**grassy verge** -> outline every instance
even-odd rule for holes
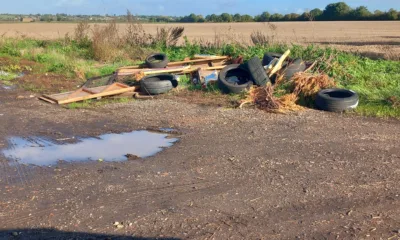
[[[108,28],[94,30],[93,37],[89,38],[85,32],[85,26],[81,26],[81,33],[76,33],[74,38],[66,37],[60,40],[48,41],[22,38],[16,39],[0,38],[0,66],[0,81],[10,85],[18,72],[24,72],[40,74],[52,73],[61,75],[71,79],[80,78],[82,82],[86,79],[94,76],[110,74],[119,67],[139,63],[148,52],[165,52],[171,61],[182,60],[195,54],[212,54],[236,56],[243,56],[245,60],[255,56],[262,57],[265,52],[282,52],[291,48],[291,58],[300,57],[307,61],[318,61],[317,71],[325,73],[337,81],[338,86],[350,89],[360,93],[360,104],[356,111],[359,114],[368,116],[389,117],[400,118],[400,61],[380,60],[374,60],[329,48],[322,48],[312,45],[307,47],[269,43],[259,43],[253,46],[247,46],[237,43],[231,44],[211,43],[199,43],[186,41],[183,45],[177,46],[175,39],[181,36],[173,37],[174,31],[169,29],[160,32],[155,36],[149,36],[142,32],[138,26],[132,25],[126,36],[119,36],[111,24]],[[206,91],[211,94],[219,94],[219,90],[215,87],[204,89],[188,84],[187,79],[182,81],[185,89],[197,91]],[[110,33],[120,37],[110,37]],[[243,96],[230,96],[238,99]],[[9,74],[1,74],[3,70]],[[76,108],[73,104],[70,108]]]

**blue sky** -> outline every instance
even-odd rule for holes
[[[0,13],[20,13],[24,14],[33,13],[54,13],[81,14],[107,14],[111,15],[116,14],[124,14],[128,8],[133,14],[144,15],[159,15],[182,16],[192,13],[205,15],[213,13],[219,14],[225,12],[255,15],[265,11],[272,13],[281,13],[302,12],[306,9],[320,8],[322,9],[328,4],[339,0],[260,0],[12,0],[0,0],[1,6]],[[393,8],[400,11],[400,0],[345,0],[346,3],[352,7],[363,5],[367,6],[372,11],[377,9],[386,10]]]

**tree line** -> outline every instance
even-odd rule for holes
[[[187,16],[182,17],[170,16],[143,16],[145,15],[136,16],[136,19],[141,22],[180,22],[185,23],[218,22],[267,22],[290,21],[371,21],[400,20],[400,11],[397,11],[393,8],[387,11],[383,11],[377,10],[373,12],[370,12],[367,7],[363,6],[352,8],[343,2],[338,2],[327,5],[324,10],[317,8],[300,14],[296,13],[282,14],[277,13],[271,14],[266,11],[256,16],[236,14],[223,13],[219,15],[215,14],[208,15],[204,17],[203,15],[197,15],[193,13]],[[53,22],[51,21],[65,22],[69,21],[74,22],[84,21],[93,22],[104,22],[108,21],[125,22],[127,21],[127,15],[81,15],[69,15],[61,13],[56,14],[31,14],[27,15],[9,14],[0,14],[0,21],[17,21],[21,20],[25,17],[33,18],[36,21],[40,21]]]
[[[178,22],[188,23],[201,22],[262,22],[293,21],[367,21],[400,20],[400,11],[397,11],[393,8],[388,11],[383,11],[377,10],[371,13],[366,6],[361,6],[353,9],[344,2],[328,4],[324,10],[317,8],[310,11],[307,11],[301,14],[295,13],[285,14],[285,15],[277,13],[271,14],[266,11],[259,15],[253,16],[246,14],[245,15],[237,14],[222,13],[221,15],[212,14],[205,17],[201,15],[191,14],[175,20]]]

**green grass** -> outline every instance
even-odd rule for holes
[[[294,45],[266,45],[245,47],[227,44],[219,48],[211,47],[204,47],[187,40],[182,46],[170,47],[158,44],[141,48],[145,52],[165,52],[171,61],[182,60],[186,57],[191,57],[196,54],[211,54],[237,56],[243,56],[245,60],[255,56],[262,57],[265,52],[274,52],[283,53],[287,48],[291,50],[291,58],[300,57],[308,61],[314,61],[318,59],[328,59],[329,56],[334,56],[330,62],[320,61],[317,67],[323,72],[334,78],[338,86],[356,91],[360,96],[360,104],[356,111],[359,115],[400,118],[400,109],[387,100],[392,97],[400,98],[400,61],[380,60],[374,60],[329,48],[323,49],[313,45],[305,47]],[[80,44],[72,40],[66,39],[50,41],[27,39],[18,39],[2,38],[0,42],[0,57],[6,57],[12,60],[13,64],[7,66],[14,69],[4,69],[12,75],[0,76],[1,82],[10,83],[18,71],[25,70],[26,66],[16,66],[20,59],[25,59],[37,62],[39,67],[35,67],[32,71],[38,73],[52,72],[72,78],[79,76],[90,77],[110,74],[120,67],[140,63],[140,59],[135,59],[125,58],[120,56],[111,61],[99,62],[94,60],[93,50],[89,44]],[[182,78],[180,87],[195,91],[200,90],[214,94],[220,94],[219,89],[214,86],[204,88],[192,85],[188,78]],[[87,107],[88,103],[84,102],[70,105],[71,108]],[[232,99],[239,98],[243,96],[231,96]],[[124,54],[124,48],[119,50]]]

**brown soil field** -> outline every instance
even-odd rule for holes
[[[400,21],[386,22],[286,22],[272,23],[273,25],[266,23],[211,23],[189,24],[144,24],[145,30],[150,33],[155,33],[159,27],[185,26],[185,35],[191,40],[215,41],[216,37],[226,41],[236,41],[242,43],[250,43],[250,34],[254,31],[262,31],[276,41],[289,43],[306,44],[314,43],[326,46],[334,46],[342,50],[359,52],[369,56],[383,57],[396,60],[400,59]],[[54,39],[64,37],[66,33],[73,34],[76,24],[72,23],[5,23],[0,25],[0,34],[11,37],[22,36],[46,39]],[[123,31],[127,25],[119,23],[119,28]]]

